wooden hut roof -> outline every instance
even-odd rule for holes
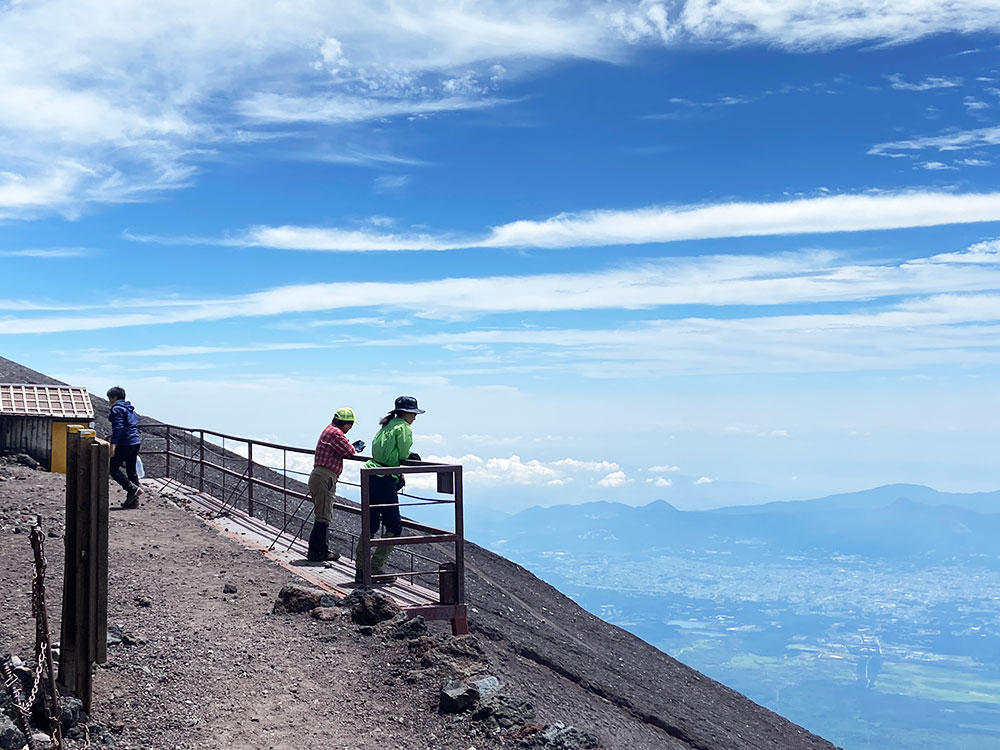
[[[66,386],[42,385],[0,384],[0,416],[32,416],[92,420],[94,416],[93,404],[85,388]]]

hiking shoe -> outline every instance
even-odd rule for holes
[[[341,556],[339,552],[324,552],[326,553],[312,554],[307,554],[307,560],[313,562],[335,562],[339,560]]]
[[[138,499],[134,496],[130,496],[120,505],[124,509],[135,509],[139,507]]]
[[[380,578],[377,580],[373,580],[373,584],[378,585],[385,585],[393,583],[398,579],[395,575],[387,574],[373,574],[373,579],[375,575],[384,575],[385,577]]]

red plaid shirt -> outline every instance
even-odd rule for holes
[[[347,439],[344,433],[332,423],[325,427],[318,440],[315,452],[315,465],[325,467],[338,475],[342,474],[344,457],[352,456],[356,454],[354,447]]]

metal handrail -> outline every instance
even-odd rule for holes
[[[415,559],[439,565],[439,560],[408,550],[399,552],[410,555],[410,571],[399,573],[404,577],[438,575],[441,583],[442,601],[437,607],[454,610],[453,629],[457,622],[465,623],[463,502],[462,497],[462,466],[408,460],[395,467],[361,467],[361,483],[345,482],[338,483],[361,488],[361,507],[334,502],[333,509],[361,517],[361,543],[363,584],[370,585],[373,580],[390,578],[388,574],[372,576],[370,555],[372,547],[444,543],[455,545],[455,564],[431,571],[415,571]],[[254,518],[254,486],[282,495],[284,508],[278,508],[261,498],[256,502],[265,512],[264,524],[269,510],[279,514],[285,519],[284,526],[275,541],[283,535],[291,518],[302,520],[302,526],[292,539],[301,538],[301,532],[308,517],[299,516],[298,511],[309,495],[287,487],[288,473],[305,474],[287,468],[287,453],[315,456],[315,450],[238,436],[213,430],[158,423],[138,425],[141,431],[165,439],[164,450],[143,450],[146,456],[164,455],[166,477],[171,479],[171,457],[183,463],[185,476],[194,476],[190,465],[196,466],[199,491],[204,491],[206,469],[219,473],[224,494],[227,475],[237,480],[230,497],[236,497],[240,485],[245,484],[248,515]],[[403,507],[431,504],[455,504],[455,531],[450,531],[408,519],[402,519],[402,527],[418,535],[372,539],[368,512],[370,508]],[[397,494],[420,501],[414,503],[370,504],[368,496],[368,479],[372,474],[401,474],[434,473],[438,478],[438,492],[453,494],[453,498],[438,499],[418,496],[403,492]],[[247,445],[246,468],[241,473],[226,466],[227,440]],[[282,469],[254,461],[254,446],[283,451]],[[197,457],[170,449],[174,430],[185,435],[189,446],[197,446]],[[282,486],[254,475],[254,466],[283,475]],[[206,445],[221,450],[221,465],[206,457]],[[299,500],[299,505],[289,514],[287,501],[289,497]],[[446,579],[452,570],[454,577],[445,602]],[[369,456],[355,455],[344,459],[356,461],[369,461]],[[350,540],[353,554],[355,535],[345,531]],[[220,438],[221,444],[206,440],[206,436]]]

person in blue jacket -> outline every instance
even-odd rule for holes
[[[138,428],[139,418],[130,402],[126,400],[126,391],[118,385],[108,390],[107,397],[111,405],[109,419],[111,424],[110,449],[110,475],[128,494],[121,507],[130,509],[138,507],[138,497],[143,493],[137,472],[137,461],[141,444]]]

